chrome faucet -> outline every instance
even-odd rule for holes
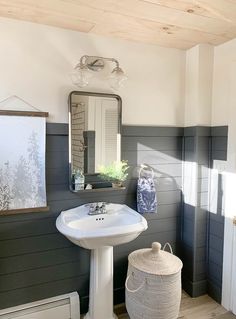
[[[107,212],[106,207],[106,203],[104,202],[100,203],[97,203],[93,204],[93,203],[89,205],[89,210],[88,215],[93,215],[106,214]]]

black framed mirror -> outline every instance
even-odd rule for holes
[[[96,93],[77,91],[72,91],[69,96],[69,178],[70,190],[74,192],[98,190],[111,188],[111,184],[101,179],[99,175],[99,167],[102,165],[108,165],[112,162],[121,160],[121,129],[122,107],[122,101],[120,96],[114,94]]]

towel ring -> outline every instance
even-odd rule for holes
[[[147,170],[151,171],[152,175],[152,178],[154,178],[154,172],[152,168],[148,166],[141,165],[141,167],[139,171],[139,179],[141,176],[141,172],[146,169]]]

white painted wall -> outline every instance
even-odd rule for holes
[[[213,65],[214,51],[213,46],[205,44],[201,44],[192,48],[186,52],[186,69],[185,102],[185,126],[204,125],[211,125],[211,116],[212,94],[212,83]]]
[[[228,123],[229,117],[230,93],[230,80],[232,64],[234,62],[236,62],[236,39],[233,40],[225,43],[225,44],[215,47],[214,54],[214,63],[213,86],[212,109],[212,125],[224,125]],[[235,109],[235,116],[236,114],[236,107]]]
[[[185,52],[180,50],[164,48],[127,41],[108,38],[92,35],[20,21],[0,18],[0,100],[10,95],[16,94],[43,111],[50,111],[49,122],[68,122],[67,113],[67,99],[69,92],[76,89],[71,83],[69,74],[82,55],[98,55],[117,58],[129,77],[126,87],[118,92],[123,101],[123,123],[137,125],[183,125],[184,115],[184,84]],[[84,90],[112,93],[105,81],[95,81],[92,85]]]

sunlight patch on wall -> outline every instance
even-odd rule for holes
[[[142,170],[142,175],[149,176],[150,178],[152,175],[157,183],[160,178],[162,180],[161,184],[165,185],[167,187],[175,189],[178,188],[178,189],[182,187],[182,181],[181,183],[182,173],[182,161],[180,157],[182,156],[181,152],[176,150],[170,151],[157,151],[151,148],[150,146],[139,143],[138,142],[137,147],[139,151],[135,154],[133,159],[131,165],[137,165],[137,171],[136,173],[138,177],[139,175],[140,168],[143,163],[148,167],[144,170]]]
[[[184,202],[192,206],[197,206],[197,200],[198,180],[198,164],[195,162],[191,162],[185,161],[183,167],[183,184],[184,198]]]
[[[236,193],[235,189],[236,181],[236,174],[234,173],[225,172],[225,185],[226,183],[225,190],[225,216],[229,218],[233,218],[236,214]]]

